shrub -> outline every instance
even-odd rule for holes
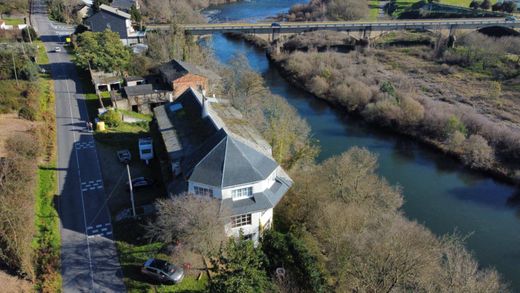
[[[465,135],[467,134],[467,130],[466,127],[462,121],[457,117],[453,115],[451,115],[445,123],[445,135],[448,136],[455,132],[456,131],[458,131]]]
[[[328,91],[329,87],[329,85],[326,79],[320,76],[314,76],[309,82],[308,86],[311,92],[318,96],[320,96],[324,94]]]
[[[450,135],[447,140],[446,143],[449,149],[454,152],[459,152],[461,151],[463,146],[466,139],[465,135],[459,131],[456,131],[451,134]]]
[[[464,142],[463,152],[464,150],[463,157],[464,162],[474,168],[482,168],[489,167],[492,162],[494,158],[493,150],[488,144],[487,140],[483,137],[479,135],[472,135]]]
[[[101,120],[105,122],[109,127],[118,127],[122,122],[122,118],[120,113],[115,110],[109,110],[99,117],[101,118]]]
[[[18,115],[19,117],[27,120],[34,121],[37,119],[37,113],[35,109],[31,107],[27,106],[24,106],[19,110]]]

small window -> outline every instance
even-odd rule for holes
[[[194,186],[194,191],[196,195],[201,195],[208,196],[212,197],[213,195],[213,190],[208,188],[198,187],[200,186]]]
[[[248,198],[252,196],[253,194],[253,188],[251,187],[248,187],[244,188],[236,189],[232,190],[232,196],[233,200],[243,199],[244,198]]]
[[[242,226],[251,225],[252,221],[251,218],[251,214],[242,214],[244,215],[235,216],[231,218],[231,222],[232,228],[240,227]]]
[[[249,241],[253,240],[253,239],[256,234],[254,233],[250,234],[244,235],[244,239],[247,240],[251,240]]]

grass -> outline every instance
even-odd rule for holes
[[[44,137],[45,151],[43,163],[40,164],[38,172],[38,185],[35,204],[35,224],[37,233],[33,241],[33,246],[37,254],[36,266],[37,276],[36,289],[41,290],[42,288],[58,290],[61,288],[61,275],[59,272],[59,265],[61,241],[59,226],[59,216],[54,206],[54,198],[57,192],[56,151],[56,137],[54,129],[55,119],[55,102],[53,82],[48,73],[40,75],[38,79],[39,95],[39,115],[44,124],[45,128],[49,129],[48,135]],[[39,47],[38,54],[38,65],[48,64],[48,58],[44,47],[42,43],[38,42]]]
[[[138,245],[134,245],[123,241],[117,241],[116,246],[119,252],[120,262],[123,272],[125,285],[129,293],[130,292],[204,292],[207,284],[207,277],[203,277],[198,281],[196,276],[190,274],[186,275],[181,283],[174,285],[160,284],[150,280],[140,272],[140,268],[147,259],[153,257],[168,260],[167,255],[159,253],[162,243],[150,243]]]
[[[125,110],[117,110],[120,112],[124,115],[127,116],[139,119],[150,122],[152,119],[152,115],[144,114],[131,111]]]
[[[7,26],[8,25],[15,25],[24,24],[24,20],[23,19],[15,18],[4,18],[1,20],[4,20]]]
[[[379,0],[370,0],[369,3],[369,9],[370,7],[369,16],[369,20],[374,21],[378,19],[379,13]]]

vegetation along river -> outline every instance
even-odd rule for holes
[[[264,51],[242,41],[227,38],[222,35],[215,35],[207,43],[214,51],[215,55],[220,62],[226,63],[237,53],[245,55],[253,69],[262,75],[271,91],[285,98],[310,125],[315,138],[319,140],[321,151],[318,160],[323,160],[331,156],[339,154],[354,146],[366,148],[379,155],[379,173],[392,183],[402,186],[405,199],[403,210],[408,218],[417,220],[439,235],[455,232],[468,236],[467,246],[475,255],[481,265],[485,267],[492,266],[499,271],[515,292],[520,292],[520,192],[510,185],[495,180],[462,167],[460,163],[438,152],[402,136],[386,133],[350,118],[309,94],[293,86],[283,79],[274,66],[269,64]],[[214,21],[224,21],[233,20],[256,21],[288,10],[291,5],[305,1],[285,0],[252,0],[231,4],[227,4],[209,8],[206,12]]]

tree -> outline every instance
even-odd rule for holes
[[[142,20],[142,16],[140,12],[135,5],[132,5],[130,11],[131,19],[136,23],[140,24]]]
[[[516,3],[512,1],[504,1],[502,4],[502,9],[504,12],[513,13],[515,10],[516,12]]]
[[[494,11],[502,11],[503,9],[503,4],[500,2],[498,2],[496,3],[491,6],[493,12]]]
[[[74,62],[79,66],[85,69],[91,68],[108,72],[116,71],[120,72],[126,68],[130,62],[131,54],[128,48],[126,48],[120,40],[118,33],[106,30],[103,32],[85,32],[79,35],[77,41],[77,46],[75,52]]]
[[[239,238],[230,238],[226,248],[221,250],[220,256],[212,261],[212,272],[217,275],[211,279],[210,287],[210,291],[222,293],[231,292],[264,292],[269,286],[269,280],[264,268],[265,256],[261,250],[255,248],[252,241],[246,240],[241,234]]]
[[[491,4],[490,0],[485,0],[480,4],[480,8],[485,10],[489,10],[491,8]]]
[[[478,9],[480,7],[480,3],[476,0],[474,0],[470,3],[469,7],[473,9]]]
[[[225,234],[225,225],[229,220],[229,213],[226,208],[221,208],[221,203],[218,199],[206,196],[198,196],[191,194],[185,193],[170,199],[157,200],[156,204],[158,212],[156,220],[147,225],[147,238],[160,241],[171,244],[181,243],[184,247],[204,256],[211,257],[217,253],[221,245],[227,238]]]

